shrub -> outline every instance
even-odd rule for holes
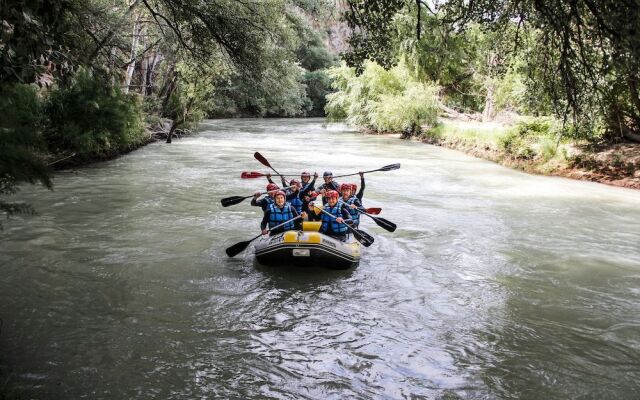
[[[35,87],[22,84],[13,84],[0,87],[0,108],[0,160],[0,195],[15,193],[19,182],[40,183],[51,189],[52,184],[47,173],[47,167],[42,154],[45,148],[41,133],[43,116],[41,100]],[[9,203],[0,199],[0,211],[9,214],[34,211],[29,205],[18,203]]]
[[[80,70],[69,86],[54,89],[49,97],[47,105],[48,126],[45,131],[45,137],[49,150],[54,153],[67,152],[74,152],[81,157],[106,155],[115,151],[121,151],[138,144],[144,139],[144,133],[141,108],[134,95],[125,94],[118,88],[112,86],[102,78],[84,70]]]
[[[354,70],[343,65],[329,70],[329,75],[333,81],[333,86],[337,91],[327,96],[327,104],[325,108],[329,121],[345,121],[351,125],[368,128],[378,131],[397,131],[414,130],[424,124],[435,125],[439,107],[438,88],[434,85],[423,84],[413,80],[403,64],[387,70],[372,62],[367,62],[362,75],[356,76]]]

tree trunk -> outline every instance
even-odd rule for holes
[[[127,93],[129,92],[129,88],[135,69],[136,64],[137,50],[141,29],[139,22],[140,14],[138,13],[135,18],[132,41],[130,62],[127,68],[124,85],[124,92]]]
[[[492,81],[486,86],[487,92],[485,103],[482,115],[482,122],[492,121],[495,117],[496,113],[495,108],[494,91],[495,93],[495,85]]]

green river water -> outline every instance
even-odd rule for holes
[[[32,203],[40,215],[11,217],[0,232],[0,390],[18,399],[242,399],[265,398],[288,399],[459,399],[640,399],[640,192],[572,180],[528,175],[449,150],[385,136],[365,136],[336,127],[326,129],[320,119],[250,120],[205,120],[200,134],[167,144],[155,143],[117,159],[55,174],[55,192],[27,185],[14,198]],[[219,199],[233,195],[248,195],[264,187],[266,180],[239,180],[240,171],[267,171],[252,156],[258,150],[281,172],[318,171],[349,173],[401,162],[401,170],[367,174],[364,206],[383,208],[381,216],[398,224],[396,233],[388,233],[365,219],[361,226],[376,238],[374,245],[364,251],[360,265],[348,271],[255,265],[251,248],[234,259],[226,258],[224,248],[258,234],[261,211],[245,202],[223,209]]]

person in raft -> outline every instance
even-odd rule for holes
[[[312,191],[315,187],[315,183],[318,176],[317,172],[314,172],[314,177],[312,181],[310,181],[311,175],[308,171],[303,171],[300,178],[302,187],[300,192],[304,193]]]
[[[259,200],[260,192],[256,192],[253,197],[251,201],[251,206],[261,207],[264,212],[270,205],[274,203],[274,197],[275,193],[279,190],[278,186],[274,183],[269,183],[266,188],[267,192],[268,192],[266,196],[260,199]]]
[[[291,222],[290,220],[300,215],[292,205],[286,202],[286,197],[285,192],[281,190],[276,190],[274,197],[274,203],[270,204],[265,211],[261,224],[262,235],[266,235],[268,232],[271,236],[290,230],[301,230],[301,218]],[[290,221],[283,225],[274,229],[273,228],[287,221]],[[302,217],[306,217],[306,213],[302,212]],[[270,230],[266,229],[268,224]]]
[[[301,190],[301,185],[299,181],[293,178],[289,183],[291,187],[287,190],[286,195],[286,201],[292,205],[296,210],[298,214],[302,213],[303,209],[304,202],[303,198],[303,194]]]
[[[342,195],[341,200],[347,207],[353,222],[352,226],[356,229],[359,225],[360,219],[360,213],[356,209],[364,210],[363,206],[360,200],[357,196],[352,194],[353,184],[344,183],[340,185],[340,191]]]
[[[339,195],[337,191],[329,190],[324,197],[327,199],[327,204],[322,208],[327,212],[333,216],[333,217],[321,212],[321,219],[322,223],[320,228],[320,232],[328,235],[342,241],[346,241],[347,235],[349,231],[346,224],[351,224],[352,220],[348,210],[344,203],[339,201]],[[310,206],[314,206],[312,202]]]
[[[325,171],[323,174],[324,183],[317,189],[323,197],[322,201],[324,206],[327,202],[326,192],[333,190],[339,192],[339,186],[337,182],[333,181],[333,175],[331,171]]]

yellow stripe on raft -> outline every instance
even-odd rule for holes
[[[321,226],[321,222],[319,221],[303,221],[303,231],[317,232],[319,231]]]
[[[298,235],[298,231],[288,231],[284,233],[283,240],[284,243],[309,243],[316,244],[321,243],[321,234],[317,232],[305,232],[305,240],[301,241]]]

